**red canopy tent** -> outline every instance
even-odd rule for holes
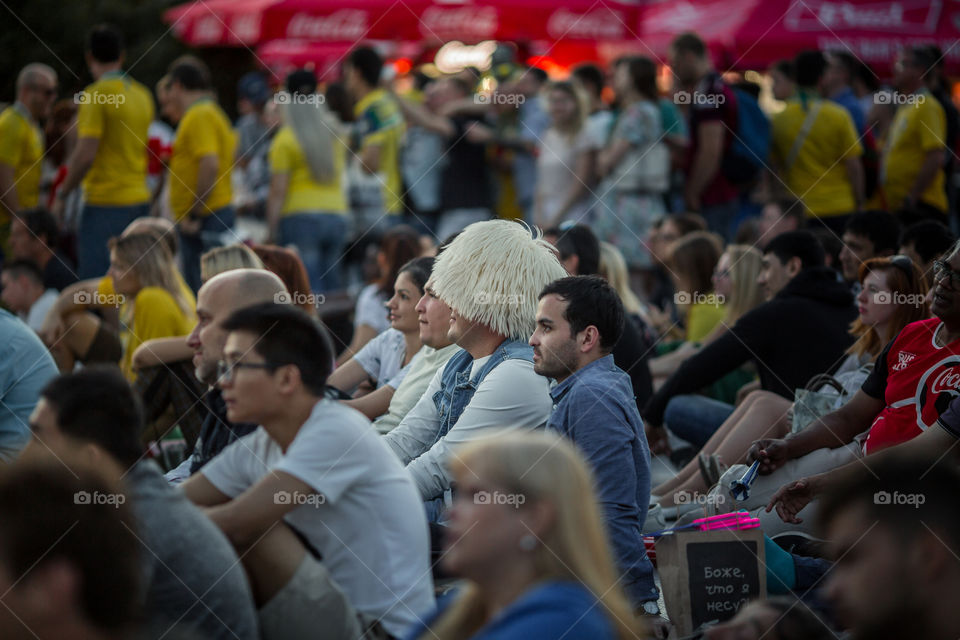
[[[777,59],[788,58],[805,49],[845,50],[868,64],[877,72],[883,74],[889,72],[898,50],[905,45],[935,43],[944,51],[948,72],[960,72],[960,2],[954,0],[791,0],[787,3],[765,0],[671,0],[649,2],[638,10],[635,32],[641,41],[662,59],[667,55],[670,42],[676,34],[685,31],[697,32],[708,44],[720,69],[764,69]]]

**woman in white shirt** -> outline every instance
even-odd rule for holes
[[[566,220],[578,221],[589,211],[589,187],[593,172],[592,165],[591,139],[585,123],[587,114],[587,102],[580,89],[570,82],[556,82],[549,85],[546,93],[551,125],[543,137],[537,160],[537,183],[535,200],[534,223],[544,229],[554,227]]]
[[[393,394],[402,381],[414,356],[421,348],[419,321],[416,306],[423,294],[425,285],[430,276],[434,259],[427,257],[413,259],[400,268],[394,284],[394,294],[386,303],[390,327],[367,343],[355,356],[336,369],[328,379],[328,386],[352,395],[353,400],[344,401],[373,419],[386,412]],[[368,382],[376,388],[372,392],[363,385]]]

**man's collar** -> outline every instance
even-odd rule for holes
[[[559,402],[562,398],[579,379],[586,375],[584,372],[593,369],[608,369],[614,367],[613,354],[608,354],[597,359],[578,369],[562,381],[553,386],[550,390],[551,397],[555,403]]]

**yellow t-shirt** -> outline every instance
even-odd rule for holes
[[[333,147],[335,176],[331,182],[321,183],[314,180],[301,146],[290,127],[285,125],[276,134],[270,146],[268,157],[271,173],[286,173],[290,175],[288,190],[281,211],[281,215],[289,215],[299,213],[315,212],[346,214],[348,210],[346,198],[342,186],[345,158],[345,146],[334,137]]]
[[[798,97],[790,100],[784,110],[774,115],[771,121],[773,155],[784,169],[783,179],[790,191],[803,202],[814,217],[826,217],[852,213],[856,206],[853,187],[849,180],[844,160],[862,155],[863,150],[851,117],[843,107],[827,101],[819,101],[820,109],[791,167],[787,168],[785,163],[808,114]]]
[[[703,303],[695,303],[690,306],[687,317],[687,323],[686,340],[690,342],[699,342],[706,338],[725,317],[726,313],[726,309],[723,305]]]
[[[946,128],[946,117],[942,106],[927,90],[912,95],[916,102],[903,104],[897,110],[886,141],[882,171],[883,178],[882,185],[888,210],[894,211],[901,207],[913,185],[926,153],[945,148]],[[921,196],[920,200],[945,212],[948,206],[946,199],[944,170],[940,167],[934,179]]]
[[[188,108],[179,124],[173,144],[169,166],[169,193],[172,212],[177,221],[186,216],[196,200],[195,193],[197,188],[199,162],[202,157],[212,154],[217,155],[218,171],[215,184],[206,199],[201,215],[205,216],[231,203],[232,193],[230,176],[234,162],[234,155],[237,142],[235,134],[226,115],[214,101],[205,98],[197,101]]]
[[[398,106],[384,89],[376,89],[365,96],[355,106],[357,132],[360,138],[359,147],[360,152],[369,145],[380,145],[380,164],[379,173],[383,181],[382,195],[385,213],[395,214],[402,211],[402,182],[399,166],[400,147],[405,130],[405,124]]]
[[[39,191],[42,169],[42,158],[44,151],[43,136],[38,126],[25,115],[25,108],[18,104],[5,109],[0,115],[0,162],[14,168],[14,181],[18,202],[21,208],[32,208],[37,206],[39,199]],[[7,218],[6,210],[0,210],[0,222],[5,222]]]
[[[154,117],[154,101],[149,91],[131,78],[118,73],[107,73],[78,95],[77,136],[99,139],[99,146],[94,160],[83,181],[86,204],[98,206],[126,206],[147,203],[151,197],[146,182],[148,158],[148,128]]]

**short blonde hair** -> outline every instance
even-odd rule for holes
[[[238,243],[212,249],[201,256],[201,280],[205,282],[219,274],[231,270],[248,268],[257,269],[265,269],[263,263],[253,250],[243,244]]]

